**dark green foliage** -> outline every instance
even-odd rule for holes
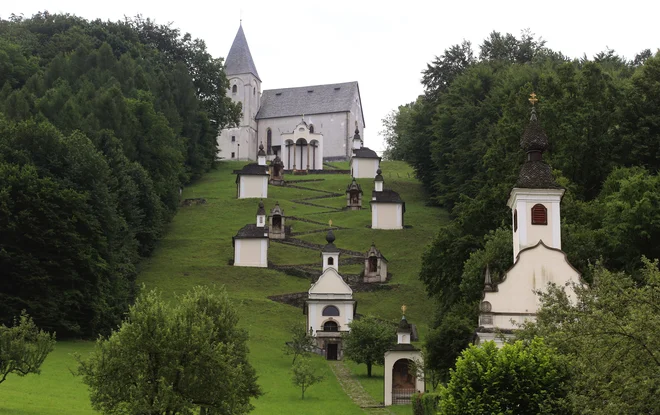
[[[413,415],[436,415],[438,410],[439,394],[433,393],[420,393],[412,396],[412,403]]]
[[[365,364],[367,367],[367,375],[371,377],[373,365],[382,365],[384,362],[384,355],[386,351],[396,343],[396,336],[395,328],[390,324],[371,316],[367,316],[362,318],[354,320],[349,324],[351,329],[349,332],[343,334],[343,349],[345,357],[359,364]]]
[[[168,27],[138,18],[121,22],[88,21],[74,16],[40,13],[28,19],[14,16],[9,20],[0,20],[0,212],[0,267],[9,277],[0,279],[0,322],[6,322],[26,308],[40,327],[58,331],[61,336],[89,335],[115,328],[134,295],[135,263],[152,251],[164,227],[178,207],[180,187],[210,169],[216,156],[217,130],[235,121],[238,108],[224,96],[227,82],[220,60],[210,57],[203,43]]]
[[[451,377],[446,387],[442,387],[438,413],[443,415],[500,414],[520,415],[525,414],[570,414],[568,379],[568,361],[545,344],[541,338],[537,338],[528,343],[518,341],[498,349],[494,342],[487,342],[481,346],[471,346],[463,352],[456,364],[456,369],[451,371]]]

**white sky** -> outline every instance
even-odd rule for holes
[[[498,1],[385,1],[337,0],[325,2],[277,0],[209,1],[99,0],[0,0],[0,16],[5,19],[12,13],[29,16],[38,11],[63,12],[78,15],[89,19],[118,20],[138,13],[164,24],[171,22],[183,32],[204,40],[213,57],[226,57],[242,16],[245,33],[264,89],[353,81],[359,82],[366,123],[365,144],[375,150],[383,150],[383,144],[379,134],[382,118],[400,105],[414,100],[422,91],[420,73],[435,56],[464,39],[472,41],[474,50],[492,30],[517,35],[527,27],[547,41],[547,46],[572,57],[591,56],[608,47],[629,58],[647,47],[654,51],[660,46],[657,28],[659,3],[651,0],[609,1],[554,0]]]

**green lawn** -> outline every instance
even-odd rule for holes
[[[302,310],[268,300],[270,295],[307,291],[310,281],[268,269],[233,267],[228,262],[234,257],[230,238],[245,224],[254,222],[258,200],[235,200],[235,176],[230,173],[242,163],[224,162],[215,170],[184,190],[183,198],[204,197],[207,204],[181,208],[152,256],[140,264],[139,282],[150,288],[157,288],[170,298],[198,284],[225,286],[240,313],[242,326],[250,333],[250,360],[256,368],[264,395],[256,401],[254,414],[344,414],[363,413],[344,394],[329,368],[320,357],[313,362],[326,377],[324,382],[308,389],[304,402],[290,380],[290,357],[282,355],[282,347],[287,338],[287,326],[303,319]],[[356,293],[359,314],[373,314],[386,319],[399,320],[401,304],[408,305],[408,320],[417,324],[422,335],[431,321],[434,309],[417,277],[421,254],[447,217],[443,210],[426,206],[421,185],[414,179],[410,168],[401,162],[382,162],[385,186],[398,191],[406,202],[405,224],[411,227],[398,231],[373,230],[366,227],[372,222],[368,205],[374,180],[359,180],[364,192],[365,209],[361,211],[333,211],[329,208],[297,204],[292,201],[325,194],[320,192],[302,189],[271,186],[265,204],[268,211],[279,201],[287,216],[295,216],[346,228],[335,231],[337,247],[363,252],[374,242],[389,261],[393,289],[367,293]],[[86,389],[70,372],[76,366],[71,353],[85,354],[93,344],[89,342],[59,342],[56,349],[46,361],[41,376],[12,377],[0,386],[0,414],[92,414]],[[321,181],[299,183],[295,185],[342,194],[337,197],[309,201],[324,206],[340,208],[345,205],[345,190],[350,181],[349,175],[329,175],[287,176],[291,180],[325,179]],[[317,264],[320,272],[320,255],[318,251],[283,245],[272,241],[269,250],[269,260],[279,265],[294,264]],[[375,367],[373,380],[359,375],[359,380],[378,403],[382,401],[382,368]],[[290,220],[294,233],[323,228],[319,225]],[[313,243],[325,243],[325,232],[297,236]],[[359,273],[360,266],[350,265],[338,270],[351,274]],[[411,414],[410,406],[394,408],[396,414]],[[366,369],[352,365],[354,374],[366,373]],[[347,163],[332,163],[339,168],[346,168]]]

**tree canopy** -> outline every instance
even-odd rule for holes
[[[144,292],[129,309],[127,317],[120,327],[107,338],[100,338],[88,358],[78,357],[80,374],[90,390],[92,407],[106,414],[136,413],[154,415],[178,415],[191,414],[201,409],[220,414],[246,414],[253,408],[249,400],[262,394],[256,382],[256,372],[248,361],[247,332],[237,327],[238,317],[223,288],[217,291],[206,287],[197,287],[171,304],[163,300],[157,291]]]
[[[7,277],[0,279],[0,322],[8,322],[24,308],[45,330],[56,330],[61,337],[95,335],[116,327],[134,296],[135,264],[152,251],[165,226],[178,208],[180,188],[212,167],[217,152],[216,141],[218,129],[237,121],[240,110],[225,94],[228,83],[220,60],[209,55],[203,42],[168,26],[138,17],[117,22],[90,21],[74,16],[43,12],[26,19],[16,15],[0,22],[0,229],[0,267]]]
[[[371,377],[373,365],[382,365],[384,362],[384,355],[387,350],[395,344],[396,340],[395,330],[392,324],[383,321],[371,316],[366,316],[349,322],[350,331],[344,334],[342,341],[344,356],[349,359],[359,364],[365,364],[367,367],[367,375]]]
[[[456,368],[452,369],[450,379],[445,388],[441,386],[439,412],[443,415],[498,414],[516,415],[529,414],[572,414],[567,397],[569,391],[568,384],[569,375],[566,361],[543,342],[541,338],[537,338],[527,344],[521,341],[505,345],[500,349],[492,342],[487,342],[480,346],[471,346],[463,351],[456,363]]]

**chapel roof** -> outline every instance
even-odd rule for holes
[[[383,203],[405,203],[400,197],[398,193],[390,189],[383,189],[383,191],[372,191],[372,202]]]
[[[268,170],[267,166],[261,165],[257,163],[251,163],[246,165],[240,170],[234,170],[232,174],[247,175],[268,175]]]
[[[361,193],[363,193],[363,192],[359,183],[357,183],[356,179],[353,177],[351,182],[347,187],[346,193],[352,190],[357,190]]]
[[[377,249],[374,242],[372,242],[372,244],[368,251],[366,252],[365,257],[375,256],[379,258],[387,263],[388,261],[384,255]]]
[[[268,228],[264,227],[259,227],[255,224],[248,224],[241,228],[238,232],[234,238],[237,239],[260,238],[268,238]]]
[[[331,253],[341,252],[340,251],[334,244],[335,237],[333,232],[331,228],[326,235],[326,240],[327,244],[322,248],[322,252]]]
[[[331,113],[347,112],[352,109],[355,95],[359,96],[358,82],[352,82],[310,86],[264,90],[261,99],[261,106],[257,114],[256,119],[276,118],[283,117]]]
[[[266,156],[266,151],[265,153],[263,143],[260,143],[259,147],[258,156]]]
[[[376,158],[380,159],[380,158],[375,151],[367,147],[361,147],[361,148],[353,150],[354,155],[353,156],[353,157],[362,158]]]
[[[257,70],[252,57],[250,51],[243,29],[241,24],[226,59],[225,68],[225,73],[229,76],[243,74],[251,74],[260,80]]]
[[[264,215],[266,214],[264,205],[263,201],[260,201],[258,205],[257,215]]]
[[[382,171],[379,167],[376,172],[377,174],[374,179],[376,181],[384,181],[384,179],[382,175]]]

